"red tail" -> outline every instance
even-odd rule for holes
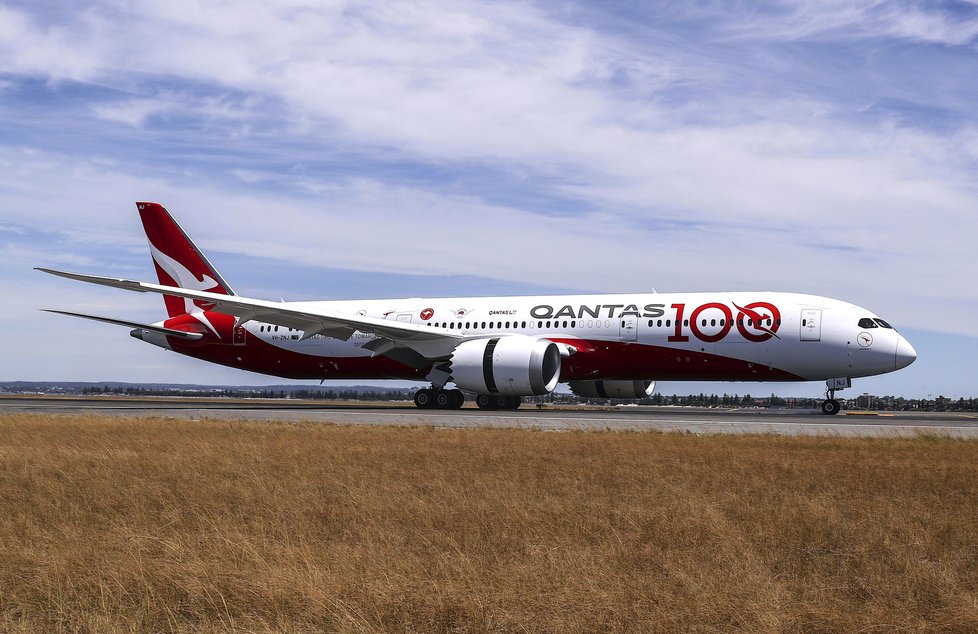
[[[164,285],[229,295],[235,295],[231,288],[161,204],[148,202],[136,202],[147,237],[160,284]],[[170,317],[212,308],[212,304],[164,295],[167,312]]]

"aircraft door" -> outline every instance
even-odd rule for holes
[[[630,314],[629,316],[625,316],[620,319],[620,340],[626,342],[633,341],[637,341],[637,326],[638,318]]]
[[[232,341],[233,345],[245,345],[246,341],[246,330],[244,326],[240,324],[235,324],[232,330]]]
[[[801,313],[801,323],[800,341],[820,341],[822,309],[803,309]]]

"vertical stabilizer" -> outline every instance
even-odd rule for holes
[[[159,281],[162,285],[229,295],[234,295],[233,290],[161,204],[148,202],[136,202],[148,241]],[[169,296],[163,296],[169,317],[209,309],[212,305],[204,302]]]

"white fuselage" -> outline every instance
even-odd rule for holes
[[[850,303],[819,296],[771,292],[719,292],[709,293],[383,299],[286,303],[290,308],[340,312],[401,321],[468,335],[524,334],[577,345],[580,352],[561,376],[578,379],[645,378],[662,380],[697,377],[736,380],[818,380],[840,377],[854,378],[890,372],[909,364],[916,355],[907,341],[870,311]],[[243,326],[251,337],[289,355],[308,355],[325,359],[370,358],[373,353],[362,347],[376,337],[358,332],[345,341],[320,334],[300,341],[300,332],[251,320]],[[646,348],[660,352],[643,368],[642,356],[617,365],[607,354],[594,356],[595,364],[588,364],[589,351],[610,347],[616,350]],[[676,355],[656,364],[664,350]]]

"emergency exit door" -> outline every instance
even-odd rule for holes
[[[821,327],[822,309],[803,309],[801,313],[801,326],[800,341],[820,341],[821,333]]]
[[[633,341],[637,341],[637,317],[633,316],[623,316],[620,321],[620,340],[624,342]]]

